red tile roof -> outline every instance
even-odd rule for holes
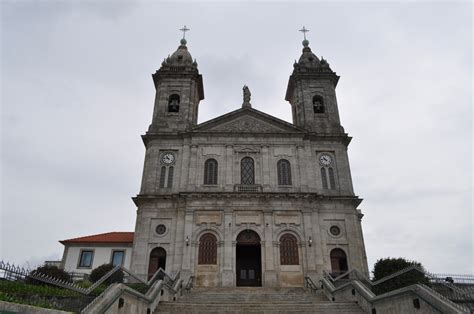
[[[78,243],[133,243],[134,232],[110,232],[106,233],[81,237],[59,241],[59,242],[63,244]]]

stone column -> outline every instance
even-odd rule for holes
[[[191,167],[190,164],[190,149],[189,145],[184,145],[182,151],[180,177],[181,178],[180,185],[181,189],[186,189],[189,179],[189,172]]]
[[[312,210],[309,208],[305,208],[302,210],[303,220],[303,228],[304,230],[303,235],[306,239],[301,239],[302,247],[305,252],[306,264],[306,269],[302,269],[305,275],[309,276],[314,280],[317,272],[316,265],[315,246],[317,245],[317,241],[314,237],[313,231],[312,214]],[[309,237],[311,237],[311,247],[310,244]]]
[[[234,265],[232,240],[233,220],[233,210],[227,207],[224,211],[224,245],[223,249],[224,253],[224,259],[222,271],[222,286],[230,287],[234,286],[234,269],[233,265]]]
[[[194,266],[191,262],[192,260],[191,256],[192,252],[191,243],[193,241],[192,236],[194,220],[194,211],[189,209],[185,209],[184,220],[183,243],[182,273],[183,277],[189,277],[194,271]],[[190,239],[188,240],[186,244],[186,239]]]
[[[263,173],[262,184],[264,191],[268,191],[270,188],[270,171],[269,162],[270,164],[269,157],[269,147],[265,145],[266,146],[262,146],[262,163]]]
[[[264,216],[264,220],[263,225],[264,231],[265,243],[262,247],[265,251],[264,258],[265,256],[265,282],[262,284],[266,287],[273,287],[277,286],[277,278],[275,268],[274,251],[273,242],[274,244],[273,233],[273,214],[272,210],[266,210],[263,212]]]
[[[234,186],[233,177],[233,155],[234,157],[233,151],[233,147],[232,145],[228,145],[226,146],[225,159],[225,190],[228,191],[233,191],[233,184]]]
[[[307,160],[305,152],[305,147],[302,145],[298,145],[296,146],[297,154],[297,168],[299,169],[300,187],[301,191],[303,192],[307,192],[308,190],[308,175],[307,173],[310,166],[310,163],[307,162]]]
[[[317,275],[320,276],[325,268],[324,267],[324,253],[327,249],[322,245],[326,245],[322,238],[323,236],[321,232],[320,219],[319,212],[316,204],[312,204],[313,208],[311,208],[312,212],[311,219],[312,217],[312,235],[313,243],[312,247],[313,251],[313,254],[315,254],[315,258],[314,258]],[[320,277],[315,279],[319,281]]]
[[[191,151],[190,162],[189,171],[188,169],[189,174],[188,189],[191,190],[195,190],[196,186],[197,175],[197,156],[198,146],[196,145],[191,145]]]

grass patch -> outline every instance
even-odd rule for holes
[[[52,305],[47,302],[43,301],[28,301],[3,292],[0,292],[0,301],[4,301],[18,304],[22,304],[35,306],[44,308],[53,309],[55,308]]]
[[[0,280],[0,292],[5,294],[12,295],[30,295],[47,296],[70,297],[80,296],[82,295],[74,291],[68,290],[63,288],[59,288],[47,285],[37,285],[27,284],[18,280],[13,282],[4,280]]]

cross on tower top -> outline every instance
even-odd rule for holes
[[[306,40],[306,33],[310,31],[309,30],[305,28],[305,26],[303,26],[303,28],[300,30],[298,30],[304,34],[304,40]]]
[[[186,27],[186,25],[184,25],[184,27],[181,29],[179,30],[183,32],[183,39],[185,39],[185,33],[190,30],[190,29]]]

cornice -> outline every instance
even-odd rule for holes
[[[249,136],[259,138],[270,138],[274,137],[285,138],[298,138],[311,141],[328,141],[339,142],[347,146],[348,146],[352,139],[347,133],[333,134],[335,133],[323,133],[307,132],[303,133],[299,132],[291,132],[259,133],[250,134],[242,132],[218,131],[183,131],[185,132],[167,133],[156,133],[148,132],[141,136],[143,142],[146,147],[151,140],[182,140],[200,136],[209,136],[211,135],[232,138],[238,137],[240,138]]]
[[[357,196],[347,195],[332,196],[317,194],[319,193],[310,193],[298,192],[294,193],[274,192],[256,192],[252,193],[238,192],[177,192],[179,193],[161,194],[140,194],[132,198],[136,206],[139,206],[144,204],[161,200],[181,200],[208,199],[225,199],[229,200],[252,199],[261,199],[265,200],[278,199],[284,199],[303,200],[313,202],[317,202],[336,201],[343,202],[347,204],[351,204],[356,207],[364,200]]]

